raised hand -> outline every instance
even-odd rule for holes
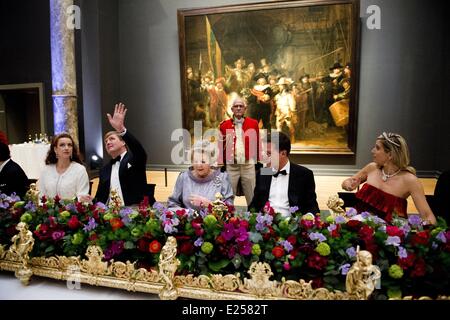
[[[115,109],[112,117],[109,113],[107,113],[107,117],[111,125],[116,131],[121,132],[125,131],[124,121],[127,110],[124,104],[123,103],[119,103],[115,105]]]

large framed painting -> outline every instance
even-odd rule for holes
[[[178,16],[183,123],[183,127],[193,134],[195,121],[202,124],[202,130],[219,127],[220,122],[232,116],[231,104],[237,95],[247,100],[246,115],[258,120],[261,130],[279,130],[289,135],[292,143],[292,153],[351,154],[355,152],[357,123],[359,15],[359,0],[316,1],[281,1],[207,8],[179,9]]]

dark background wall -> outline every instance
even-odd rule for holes
[[[52,101],[51,68],[50,52],[49,5],[49,1],[18,0],[16,1],[9,0],[7,1],[0,1],[0,85],[10,84],[33,83],[42,82],[44,86],[44,90],[46,109],[46,121],[48,133],[53,132]]]
[[[355,156],[326,156],[292,155],[292,161],[305,164],[319,173],[348,174],[361,167],[371,160],[370,150],[377,135],[383,131],[394,131],[404,135],[410,146],[413,164],[422,175],[428,175],[450,167],[450,94],[446,89],[450,87],[450,59],[444,54],[450,50],[447,24],[444,19],[445,1],[435,0],[425,3],[420,0],[361,0],[361,28],[360,69],[357,151]],[[172,130],[181,127],[181,105],[177,15],[177,8],[206,7],[240,3],[242,1],[218,0],[79,0],[82,11],[82,26],[80,37],[81,57],[77,68],[82,74],[82,82],[79,87],[82,104],[86,154],[101,152],[101,137],[109,127],[105,114],[113,110],[114,103],[121,100],[128,105],[127,126],[143,143],[148,153],[148,164],[152,167],[171,167],[170,153],[175,143],[170,140]],[[0,84],[28,82],[45,82],[47,113],[51,117],[51,97],[48,0],[10,1],[0,3]],[[369,30],[366,26],[366,9],[371,3],[381,7],[381,30]],[[52,118],[48,122],[50,134],[52,129]],[[261,2],[249,0],[245,3]]]

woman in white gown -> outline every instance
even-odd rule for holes
[[[46,160],[46,165],[41,174],[38,184],[41,198],[44,194],[48,198],[53,198],[57,195],[63,199],[72,199],[76,197],[80,201],[88,200],[89,186],[89,180],[87,172],[80,159],[78,149],[70,135],[66,133],[61,133],[53,138]]]

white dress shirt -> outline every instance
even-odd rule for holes
[[[57,195],[63,199],[72,199],[81,195],[89,195],[89,178],[85,167],[77,162],[72,161],[64,173],[59,174],[56,169],[56,164],[46,165],[42,172],[38,184],[41,198],[44,194],[48,198],[53,198]]]
[[[281,213],[283,217],[287,217],[291,215],[289,209],[288,187],[289,187],[290,161],[288,161],[286,165],[279,171],[286,170],[287,174],[282,176],[281,174],[276,177],[272,177],[269,196],[269,201],[271,206],[277,213]]]
[[[124,151],[120,156],[120,161],[116,161],[112,166],[111,170],[110,189],[110,195],[112,190],[116,190],[117,194],[119,195],[123,206],[124,202],[123,197],[123,195],[120,182],[119,173],[120,163],[123,158],[127,152],[128,151]],[[107,203],[109,203],[109,198]]]

